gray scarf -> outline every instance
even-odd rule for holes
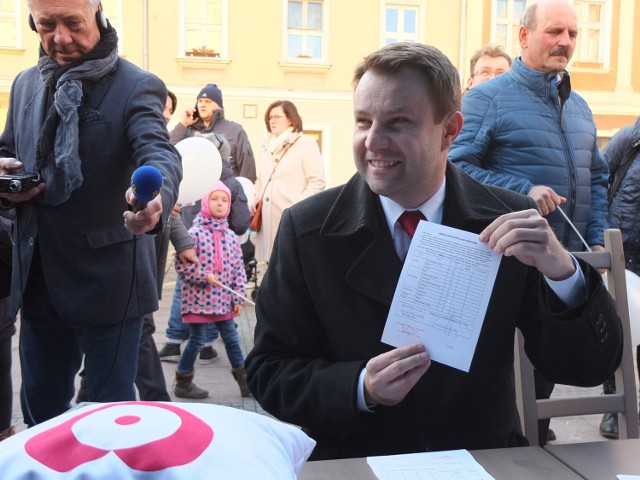
[[[117,45],[117,34],[109,24],[109,31],[101,36],[101,40],[91,52],[69,66],[62,66],[45,54],[41,46],[41,55],[38,62],[38,67],[43,81],[54,94],[38,139],[36,162],[46,186],[38,200],[46,205],[58,205],[68,200],[72,192],[82,185],[81,159],[79,155],[79,111],[83,98],[82,81],[97,81],[115,69],[118,60]]]

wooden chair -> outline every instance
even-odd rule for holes
[[[625,264],[621,232],[615,228],[604,231],[606,252],[572,252],[574,256],[581,258],[597,268],[607,268],[608,289],[615,303],[616,309],[622,323],[624,336],[622,357],[620,365],[615,373],[616,393],[605,395],[575,395],[556,398],[536,400],[532,365],[525,353],[522,334],[517,330],[515,346],[515,370],[517,402],[524,432],[531,445],[538,445],[538,420],[559,417],[587,415],[603,413],[619,413],[619,438],[638,438],[639,434],[634,363],[633,359],[625,271]]]

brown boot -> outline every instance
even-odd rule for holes
[[[0,442],[15,434],[16,432],[16,427],[14,426],[10,426],[10,427],[2,431],[0,431]]]
[[[174,394],[178,397],[192,399],[203,399],[209,396],[209,392],[208,391],[198,387],[193,381],[194,375],[194,371],[187,374],[181,374],[176,368],[176,379],[175,377],[176,384],[174,388]]]
[[[242,398],[243,397],[250,397],[251,393],[248,386],[246,378],[246,374],[244,366],[241,366],[236,368],[232,368],[231,372],[234,378],[238,384],[240,388]]]

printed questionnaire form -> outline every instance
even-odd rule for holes
[[[429,222],[421,221],[412,240],[394,296],[381,341],[396,347],[423,342],[433,360],[467,372],[470,366],[502,256],[492,251],[487,245],[480,242],[476,234]]]

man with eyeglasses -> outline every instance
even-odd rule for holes
[[[584,250],[583,238],[592,250],[604,250],[603,230],[607,227],[607,192],[608,168],[598,148],[596,127],[592,113],[585,100],[571,89],[567,67],[575,48],[578,31],[577,12],[567,0],[539,0],[528,7],[522,18],[519,33],[521,56],[515,59],[509,71],[472,89],[463,97],[462,110],[465,122],[460,134],[450,149],[449,158],[473,177],[484,183],[502,187],[530,196],[536,201],[539,211],[548,221],[561,243],[570,251]],[[554,385],[536,375],[536,398],[549,398]],[[540,421],[540,445],[547,441],[548,420]],[[566,219],[565,215],[576,227],[578,235]]]
[[[470,61],[470,68],[471,76],[468,78],[466,91],[499,75],[506,72],[510,69],[512,61],[511,57],[504,51],[502,47],[489,44],[476,51]]]

